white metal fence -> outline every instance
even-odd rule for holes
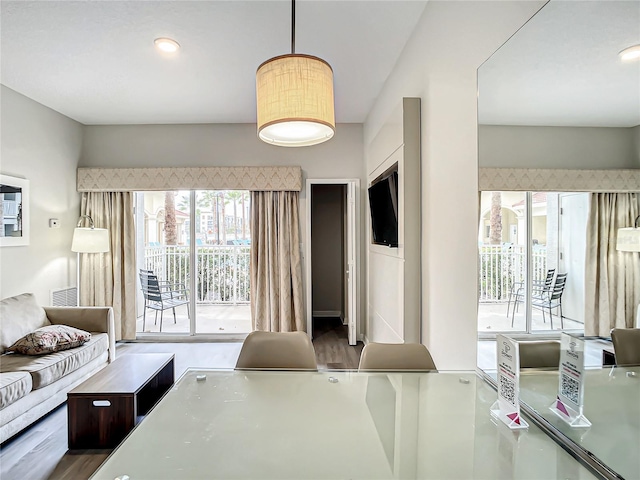
[[[479,299],[480,303],[502,302],[507,301],[513,284],[524,281],[525,271],[525,250],[523,245],[487,245],[479,247]],[[544,281],[547,269],[547,252],[545,247],[536,247],[532,253],[532,277],[534,281]]]
[[[208,246],[196,246],[196,287],[195,291],[191,279],[189,260],[189,246],[163,246],[145,247],[145,268],[152,271],[157,275],[159,280],[167,281],[171,283],[182,283],[195,295],[198,303],[215,304],[246,304],[250,302],[250,246]]]

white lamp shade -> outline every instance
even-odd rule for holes
[[[629,228],[622,228],[618,229],[617,236],[616,248],[618,251],[635,252],[640,252],[640,228],[627,227]]]
[[[328,140],[333,137],[335,130],[334,97],[333,90],[333,72],[328,63],[317,57],[299,54],[290,54],[272,58],[258,67],[256,78],[258,137],[267,143],[282,146],[294,147],[314,145]]]
[[[71,249],[73,252],[84,253],[103,253],[109,251],[109,237],[107,229],[97,228],[83,228],[79,227],[74,229],[74,232]]]

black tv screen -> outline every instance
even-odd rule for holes
[[[368,190],[372,225],[373,243],[393,247],[398,247],[398,174],[396,171],[378,181],[370,186]]]

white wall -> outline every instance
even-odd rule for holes
[[[0,92],[1,144],[1,158],[0,169],[3,174],[25,178],[30,181],[30,246],[0,247],[0,299],[25,292],[33,292],[41,305],[48,305],[50,290],[75,285],[76,269],[75,265],[76,257],[70,250],[73,231],[79,216],[80,195],[76,193],[75,177],[82,141],[82,125],[2,85]],[[59,218],[61,228],[50,229],[47,222],[51,218]]]
[[[209,166],[251,166],[270,165],[279,166],[294,165],[303,167],[303,186],[307,178],[359,178],[362,185],[366,185],[366,179],[363,152],[363,124],[337,124],[335,136],[329,141],[315,146],[300,148],[285,148],[266,144],[257,138],[255,124],[201,124],[195,125],[138,125],[116,126],[86,126],[80,163],[80,167],[150,167]],[[303,188],[300,199],[300,242],[305,245],[306,193]],[[366,189],[361,190],[361,229],[364,229],[364,203]],[[360,278],[364,278],[364,260],[361,260]],[[361,298],[359,312],[364,312],[364,302]],[[361,252],[363,248],[365,235],[361,235]],[[302,258],[303,277],[305,262]]]
[[[477,312],[477,236],[478,194],[477,171],[478,166],[477,133],[477,68],[543,5],[544,1],[466,2],[433,1],[428,3],[420,20],[382,91],[364,126],[365,147],[369,145],[401,97],[422,97],[422,313],[423,317],[422,342],[428,347],[439,369],[474,369],[476,364]]]
[[[479,167],[514,168],[556,168],[579,169],[620,169],[637,168],[640,163],[639,128],[560,127],[534,126],[503,126],[479,125]]]
[[[373,141],[368,144],[365,150],[368,180],[372,182],[392,169],[397,167],[398,179],[398,248],[390,248],[370,243],[368,250],[367,281],[367,311],[366,340],[372,342],[397,343],[421,341],[421,218],[420,137],[420,115],[421,103],[419,98],[403,98],[386,120]]]
[[[635,126],[637,127],[632,128],[633,135],[634,149],[634,156],[636,160],[636,167],[634,168],[640,168],[640,126]]]

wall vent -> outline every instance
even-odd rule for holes
[[[77,306],[77,287],[67,287],[66,288],[56,289],[50,291],[50,306]]]

